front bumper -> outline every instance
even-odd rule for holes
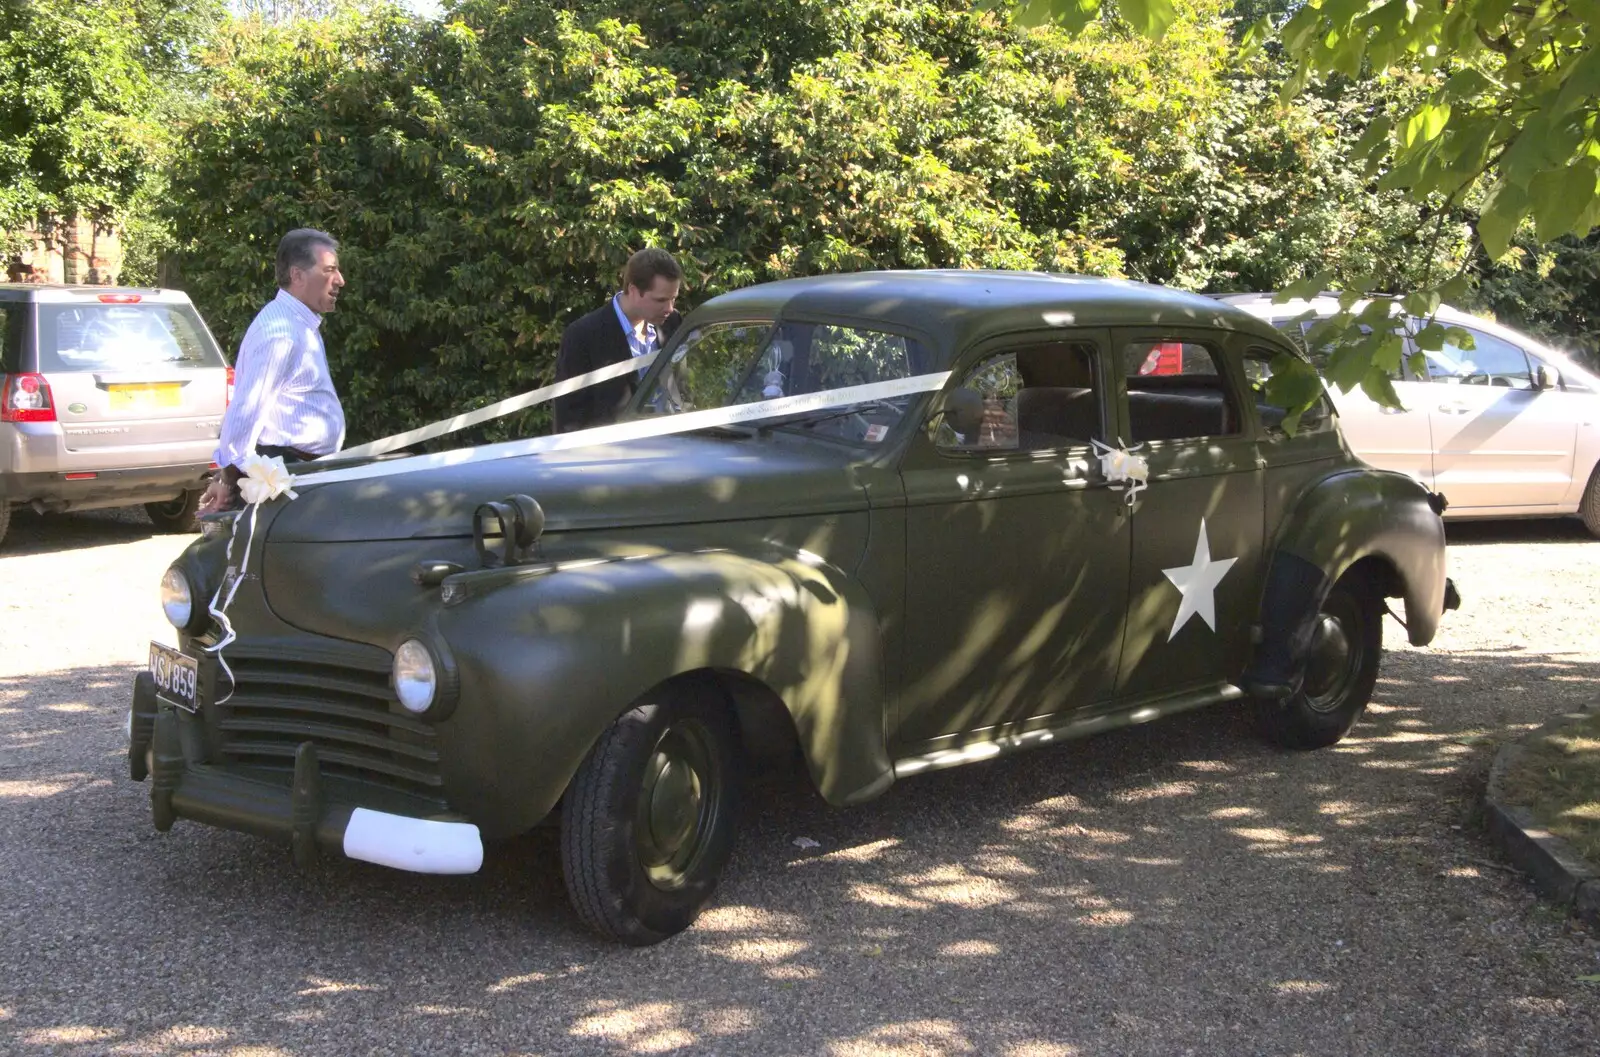
[[[296,864],[306,868],[322,852],[411,872],[439,874],[471,874],[481,867],[484,849],[477,825],[463,821],[419,818],[362,805],[358,796],[337,792],[324,777],[315,743],[303,742],[295,752],[292,779],[287,786],[204,762],[203,720],[157,700],[153,679],[141,672],[135,680],[128,724],[130,776],[135,780],[150,779],[153,820],[158,831],[167,831],[180,818],[289,843]]]

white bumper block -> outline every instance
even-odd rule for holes
[[[479,871],[483,860],[483,847],[478,828],[474,824],[444,822],[412,818],[358,807],[354,809],[343,836],[343,851],[347,857],[410,872],[434,874],[470,874]]]

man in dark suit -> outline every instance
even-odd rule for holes
[[[682,284],[682,270],[674,258],[664,250],[649,248],[636,252],[624,266],[621,291],[601,307],[576,320],[565,329],[556,363],[555,381],[560,381],[661,349],[682,319],[673,307]],[[557,398],[554,402],[555,431],[559,433],[611,424],[632,396],[641,377],[635,372]]]

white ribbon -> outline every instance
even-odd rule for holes
[[[320,458],[329,460],[380,455],[451,433],[549,401],[557,397],[648,367],[660,355],[658,350],[487,405],[479,409],[425,426],[343,450]]]
[[[237,566],[233,563],[233,548],[237,539],[240,516],[235,516],[225,555],[227,572],[208,604],[208,612],[224,632],[215,644],[204,648],[206,652],[214,654],[229,680],[228,694],[218,700],[217,704],[226,703],[236,688],[236,680],[221,651],[235,640],[236,635],[226,614],[246,573],[260,505],[281,496],[293,499],[299,495],[293,488],[294,476],[289,473],[281,457],[264,457],[257,454],[249,456],[239,464],[243,475],[238,482],[240,494],[247,504],[248,526],[243,550]]]
[[[460,449],[390,461],[323,471],[305,479],[307,483],[320,484],[369,479],[590,446],[675,434],[805,412],[838,408],[935,390],[943,386],[951,373],[947,371],[886,381],[679,414],[653,416],[632,421],[565,433]],[[315,462],[302,465],[302,474],[314,467]],[[637,368],[637,360],[627,366]]]
[[[1140,443],[1129,449],[1107,445],[1091,438],[1091,442],[1099,453],[1097,457],[1103,474],[1109,482],[1127,484],[1123,498],[1131,508],[1139,493],[1147,487],[1148,466],[1146,458],[1132,453],[1144,446]]]

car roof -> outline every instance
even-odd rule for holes
[[[946,357],[977,341],[1004,333],[1064,327],[1193,325],[1239,331],[1282,343],[1282,335],[1256,316],[1210,297],[1137,281],[1043,272],[991,270],[933,269],[868,271],[779,280],[741,288],[710,299],[695,311],[696,323],[739,318],[854,319],[926,335]]]
[[[97,302],[102,295],[138,295],[141,302],[190,304],[189,296],[184,291],[155,287],[116,286],[81,284],[0,283],[0,300],[45,303]]]

